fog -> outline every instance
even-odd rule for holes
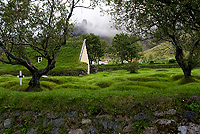
[[[113,24],[111,21],[111,16],[109,15],[105,12],[103,13],[100,8],[96,7],[95,9],[77,8],[74,9],[73,15],[71,19],[71,21],[73,24],[74,22],[76,27],[83,27],[86,31],[88,33],[94,33],[95,35],[104,36],[112,37],[113,36],[117,33],[119,33],[120,32],[113,28],[111,28]]]

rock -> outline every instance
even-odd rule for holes
[[[60,130],[58,128],[54,128],[51,130],[51,134],[59,134],[58,131]]]
[[[6,113],[2,113],[2,117],[5,118],[7,118],[5,117],[9,114]]]
[[[12,119],[6,119],[4,122],[4,127],[6,128],[10,128],[12,124]]]
[[[43,128],[46,128],[47,126],[48,121],[45,119],[43,121]]]
[[[88,130],[88,134],[99,134],[98,130],[92,126],[90,126]]]
[[[172,123],[176,123],[175,122],[174,120],[164,119],[159,119],[154,122],[161,125],[167,125]]]
[[[143,134],[157,134],[157,130],[153,127],[149,127],[143,131]]]
[[[96,118],[99,119],[111,119],[113,117],[109,115],[97,115]]]
[[[71,130],[67,133],[70,134],[84,134],[84,131],[81,129],[77,129],[75,130]]]
[[[25,134],[36,134],[36,133],[35,129],[31,128],[27,131],[27,133]]]
[[[74,112],[67,113],[66,116],[69,117],[76,117],[76,111],[72,111]]]
[[[99,123],[103,125],[104,129],[105,130],[109,129],[114,130],[120,130],[121,128],[121,124],[115,122],[107,121],[100,121]]]
[[[187,130],[186,126],[179,126],[178,129],[178,131],[182,132],[180,133],[183,134],[187,134]]]
[[[108,129],[108,124],[107,126],[108,122],[109,121],[102,121],[98,122],[102,125],[103,125],[105,131],[106,130]]]
[[[130,120],[125,114],[124,118],[122,115],[117,115],[117,119],[116,117],[115,121],[121,121],[121,122],[125,121],[129,121]]]
[[[31,111],[26,111],[25,114],[26,116],[35,115],[35,113]]]
[[[128,133],[133,132],[135,130],[132,128],[132,124],[127,125],[129,126],[124,127],[123,132]]]
[[[134,116],[135,121],[136,120],[147,120],[148,119],[148,115],[141,113],[140,113]]]
[[[178,129],[177,124],[174,120],[164,119],[158,119],[155,123],[156,128],[159,133],[167,133],[165,134],[171,133],[169,134],[174,133],[178,133]]]
[[[51,113],[47,113],[45,116],[50,119],[54,119],[57,118],[52,111]]]
[[[11,134],[21,134],[21,131],[19,130],[13,133]]]
[[[112,122],[108,121],[108,129],[115,130],[121,130],[121,124],[114,122]]]
[[[58,118],[60,119],[56,119],[50,122],[50,125],[54,125],[58,127],[59,127],[64,124],[64,119],[62,118]]]
[[[178,112],[174,109],[171,109],[165,112],[167,115],[174,115]]]
[[[195,112],[191,111],[184,111],[183,117],[189,119],[190,120],[194,118],[195,114]]]
[[[15,111],[14,116],[17,117],[23,114],[23,112],[21,111]]]
[[[82,119],[81,123],[84,124],[90,124],[92,121],[89,119]]]
[[[198,133],[196,134],[200,133],[200,125],[194,124],[192,123],[188,123],[190,124],[186,127],[188,128],[187,132],[190,134],[195,134]]]
[[[171,109],[167,111],[160,111],[162,112],[156,111],[153,113],[156,117],[162,117],[166,115],[175,115],[177,111],[173,109]]]

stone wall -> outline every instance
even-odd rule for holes
[[[179,113],[174,109],[170,109],[167,111],[156,111],[150,114],[143,113],[139,113],[131,117],[124,115],[107,115],[102,114],[95,116],[88,113],[80,113],[76,111],[67,112],[63,111],[59,113],[55,113],[51,112],[47,113],[43,113],[30,111],[18,111],[1,113],[0,120],[0,133],[19,134],[34,134],[38,133],[57,134],[61,133],[72,134],[126,134],[139,133],[139,131],[145,134],[175,133],[184,134],[200,134],[200,119],[194,121],[194,119],[199,118],[198,114],[192,111],[184,111],[183,113]],[[150,122],[149,126],[144,126],[143,121]]]

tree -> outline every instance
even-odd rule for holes
[[[142,50],[140,44],[136,42],[140,40],[137,36],[133,35],[123,34],[125,33],[119,33],[121,34],[116,34],[112,41],[112,44],[111,42],[113,49],[114,47],[114,53],[115,53],[120,57],[122,64],[124,60],[131,60],[132,62],[132,59],[137,57],[138,56],[138,52],[141,52]]]
[[[176,51],[175,56],[176,60],[183,71],[185,78],[191,77],[191,70],[199,64],[200,60],[200,30],[199,32],[200,26],[200,4],[199,0],[144,0],[146,1],[136,0],[131,1],[123,0],[115,0],[111,14],[114,16],[117,27],[122,27],[126,26],[126,30],[143,36],[150,37],[158,38],[158,39],[171,42],[174,47]]]
[[[0,25],[1,23],[0,32],[0,46],[4,53],[1,55],[0,60],[1,62],[13,65],[21,65],[25,67],[31,72],[32,78],[29,83],[29,87],[25,91],[32,91],[41,90],[40,84],[39,80],[41,76],[46,74],[55,67],[57,56],[59,51],[62,46],[66,44],[66,40],[71,27],[69,23],[69,19],[71,18],[74,8],[79,7],[83,7],[79,4],[83,1],[79,0],[72,0],[68,1],[56,0],[36,0],[38,1],[30,0],[9,0],[5,1],[0,1]],[[45,68],[38,69],[31,60],[31,57],[36,53],[48,60]]]
[[[104,51],[102,47],[101,41],[99,37],[100,36],[97,36],[92,33],[88,34],[82,34],[82,38],[85,39],[86,39],[86,43],[87,47],[88,55],[90,63],[91,65],[92,61],[96,61],[96,62],[100,60],[100,58],[104,55]]]

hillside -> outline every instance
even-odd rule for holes
[[[150,59],[153,58],[151,59],[160,58],[174,58],[174,49],[172,45],[166,42],[162,43],[161,44],[154,47],[143,52],[144,56],[146,59]]]
[[[54,69],[49,72],[49,74],[58,74],[63,73],[68,74],[69,72],[71,73],[83,70],[86,68],[86,65],[78,61],[82,45],[82,42],[78,42],[74,43],[70,42],[67,42],[67,44],[61,48],[61,49],[58,56],[56,66]],[[30,73],[25,67],[18,65],[11,65],[0,63],[0,75],[5,74],[9,74],[16,75],[18,74],[21,69],[24,75],[30,75]],[[40,63],[35,62],[37,61],[37,57],[36,56],[32,56],[31,59],[34,65],[39,68],[44,68],[47,64],[47,60],[43,59]]]

